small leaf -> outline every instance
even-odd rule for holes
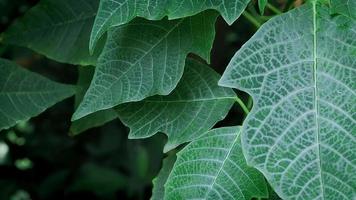
[[[254,100],[254,106],[244,123],[242,138],[243,149],[248,163],[261,171],[282,199],[355,199],[356,193],[356,122],[356,36],[356,21],[341,15],[333,17],[329,15],[330,10],[325,6],[314,1],[280,16],[275,17],[263,25],[257,33],[236,53],[220,81],[220,85],[241,89],[251,94]]]
[[[195,53],[209,61],[210,56],[210,52],[215,35],[214,26],[217,15],[211,12],[206,12],[196,16],[177,20],[170,21],[166,19],[159,21],[150,21],[142,19],[137,19],[126,25],[113,28],[108,35],[108,39],[102,54],[99,58],[94,77],[90,86],[82,102],[72,118],[75,120],[97,111],[110,108],[126,102],[139,101],[149,96],[158,95],[167,95],[175,88],[183,73],[186,55],[191,52]]]
[[[165,185],[165,199],[173,200],[174,199],[224,199],[249,200],[253,197],[268,197],[268,191],[263,175],[253,168],[247,165],[243,155],[240,140],[240,127],[227,127],[212,130],[206,133],[201,137],[195,140],[185,147],[182,151],[177,154],[177,159]]]
[[[73,95],[75,93],[75,89],[73,86],[57,83],[39,75],[24,69],[9,61],[0,58],[0,130],[8,128],[14,125],[20,121],[26,120],[39,114],[49,107],[62,100]]]
[[[91,35],[90,44],[90,50],[94,47],[99,38],[111,27],[121,25],[127,23],[136,17],[142,17],[151,20],[159,20],[166,16],[170,19],[177,19],[195,15],[205,10],[212,9],[219,11],[227,22],[231,24],[239,17],[249,2],[249,0],[218,0],[214,1],[198,0],[190,1],[192,0],[139,0],[135,1],[127,0],[101,0],[98,12]]]
[[[106,109],[108,110],[104,110],[93,113],[92,114],[80,119],[73,122],[70,128],[70,132],[72,135],[76,135],[89,129],[92,128],[104,125],[104,124],[117,118],[118,117],[116,111],[113,109]],[[85,92],[88,88],[93,76],[94,72],[94,67],[79,67],[79,77],[77,85],[77,86],[82,89],[77,92],[75,102],[76,106],[80,105],[79,104],[82,100],[84,96]]]
[[[21,18],[11,25],[7,31],[1,35],[0,40],[7,44],[17,45],[27,47],[50,58],[61,62],[84,65],[94,65],[103,45],[101,40],[93,56],[89,56],[89,39],[91,30],[93,25],[99,2],[99,0],[42,0],[37,5],[32,8]]]
[[[155,179],[153,179],[153,184],[152,195],[151,200],[160,200],[164,199],[164,186],[172,169],[174,164],[176,160],[176,156],[174,155],[170,155],[172,156],[169,156],[163,160],[163,164],[161,169],[159,173]]]
[[[190,141],[198,137],[203,133],[211,128],[217,122],[225,117],[235,100],[236,96],[234,92],[230,89],[220,87],[216,84],[220,76],[207,66],[192,60],[188,59],[186,65],[185,72],[182,79],[175,90],[169,96],[154,96],[139,102],[124,104],[118,107],[117,111],[122,122],[130,128],[129,138],[133,139],[150,137],[158,132],[162,132],[168,135],[168,141],[164,149],[165,153],[182,143]]]
[[[268,0],[258,0],[258,4],[259,10],[262,16],[264,13],[264,11],[266,6],[268,2]]]

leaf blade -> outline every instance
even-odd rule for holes
[[[355,184],[351,182],[356,177],[347,173],[353,171],[356,165],[355,160],[356,155],[347,151],[355,152],[355,117],[352,113],[356,112],[355,101],[355,81],[349,77],[355,77],[355,40],[352,35],[356,26],[355,22],[342,16],[331,17],[327,8],[316,1],[291,11],[266,23],[234,57],[230,63],[219,84],[229,87],[239,88],[251,94],[256,102],[250,116],[245,121],[243,131],[243,145],[248,163],[263,172],[277,193],[284,199],[298,198],[311,199],[315,198],[328,199],[352,199],[355,195]],[[342,149],[336,146],[345,146]]]
[[[21,18],[15,21],[1,36],[1,41],[7,44],[22,46],[29,48],[46,56],[57,61],[66,63],[84,65],[95,65],[97,59],[103,46],[103,42],[100,41],[93,55],[89,55],[89,44],[90,34],[98,8],[99,0],[80,0],[76,1],[66,0],[59,1],[55,0],[43,0],[31,9]]]
[[[75,87],[54,82],[46,78],[32,72],[26,70],[7,60],[0,58],[0,129],[4,129],[9,128],[20,121],[26,120],[39,114],[49,107],[62,100],[73,95],[75,92]]]
[[[209,131],[185,147],[177,156],[177,160],[173,167],[172,171],[168,178],[165,188],[165,199],[247,199],[254,197],[268,197],[267,186],[262,175],[258,171],[247,165],[243,155],[240,140],[241,127],[225,127]]]

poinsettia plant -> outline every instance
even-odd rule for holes
[[[30,71],[7,59],[0,59],[0,129],[6,129],[38,115],[58,102],[75,95],[75,111],[72,115],[70,133],[75,135],[118,118],[130,130],[129,139],[147,138],[163,132],[168,138],[162,151],[166,154],[161,171],[153,181],[152,199],[235,199],[270,198],[274,191],[281,199],[306,199],[350,200],[356,197],[356,0],[321,0],[299,1],[283,12],[264,0],[217,0],[213,1],[191,0],[42,0],[0,34],[0,43],[8,45],[23,46],[58,62],[77,65],[79,70],[77,85],[62,84]],[[221,76],[211,68],[210,64],[215,32],[215,22],[220,15],[231,26],[242,14],[259,28],[252,37],[237,51]],[[234,104],[239,105],[246,115],[242,125],[214,128],[217,123],[225,118]],[[265,16],[263,23],[255,19],[245,10],[248,5],[257,6],[262,15],[266,7],[274,12],[274,16]],[[248,93],[253,104],[252,108],[238,95],[237,90]]]

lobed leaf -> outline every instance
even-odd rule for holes
[[[210,57],[210,52],[215,35],[214,26],[217,15],[211,12],[206,12],[196,16],[170,21],[166,19],[159,21],[150,21],[142,19],[137,19],[128,24],[114,28],[108,32],[108,39],[102,54],[99,58],[93,80],[82,102],[72,118],[75,120],[97,111],[110,108],[126,102],[139,101],[149,96],[158,95],[167,95],[175,88],[183,73],[186,55],[191,52],[196,53],[208,61]]]
[[[242,144],[248,163],[261,171],[266,177],[280,197],[284,199],[350,199],[356,198],[356,141],[355,137],[356,131],[356,40],[355,36],[356,28],[356,22],[347,17],[341,16],[330,17],[329,8],[314,1],[268,21],[235,55],[220,81],[220,85],[241,89],[251,94],[255,103],[252,111],[244,123],[242,139]]]
[[[20,121],[26,120],[39,114],[49,107],[62,100],[69,97],[75,93],[75,89],[73,86],[57,83],[39,75],[24,69],[9,61],[0,58],[0,130],[8,128],[14,125]]]
[[[95,65],[97,59],[103,46],[103,42],[99,40],[99,44],[93,55],[89,55],[89,42],[90,34],[98,8],[99,0],[42,0],[37,5],[32,8],[21,18],[13,23],[0,37],[0,42],[27,47],[48,57],[57,61],[67,63],[85,65]]]
[[[243,200],[241,199],[249,200],[253,197],[268,197],[268,191],[263,175],[253,168],[248,166],[243,155],[240,140],[241,127],[227,127],[212,130],[206,133],[186,146],[182,151],[177,154],[177,159],[165,185],[165,199],[173,200],[176,199],[209,199],[213,200],[220,199],[226,200],[230,199]]]
[[[113,0],[101,0],[98,12],[91,35],[90,44],[90,49],[93,49],[99,38],[111,27],[121,25],[127,23],[136,17],[142,17],[151,20],[159,20],[166,16],[170,19],[177,19],[195,15],[205,10],[212,9],[219,11],[225,20],[231,25],[240,15],[246,7],[249,1],[250,0],[223,0],[209,1],[197,0],[193,1],[187,0]]]
[[[224,118],[235,101],[236,95],[231,89],[223,88],[217,85],[219,75],[207,66],[192,60],[188,59],[186,63],[185,72],[176,89],[169,96],[154,96],[143,100],[139,102],[129,103],[118,106],[117,111],[122,122],[130,128],[129,138],[145,138],[153,135],[158,132],[162,132],[168,135],[168,141],[164,149],[165,153],[180,144],[193,140],[214,126],[215,123]]]

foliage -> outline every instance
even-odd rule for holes
[[[99,199],[116,199],[118,192],[126,198],[145,198],[145,191],[153,179],[152,199],[312,199],[356,199],[356,81],[356,6],[354,1],[336,0],[311,0],[304,3],[287,0],[277,8],[268,1],[228,0],[205,1],[171,0],[41,0],[10,25],[0,36],[0,75],[0,129],[4,134],[0,136],[0,166],[15,165],[18,170],[27,171],[37,167],[32,158],[43,160],[56,168],[27,192],[16,183],[0,179],[0,198],[28,198],[34,194],[40,199],[52,198],[58,193],[71,194],[64,197],[77,198],[70,195],[86,191]],[[219,49],[215,25],[219,15],[231,26],[241,15],[259,30],[235,53],[221,77],[213,68],[211,52],[220,51],[228,57],[230,52]],[[54,61],[78,66],[68,74],[78,78],[76,83],[64,84],[51,74],[51,79],[25,68],[29,65],[16,59],[4,59],[9,51],[23,52],[23,47],[28,48]],[[50,115],[45,122],[38,117],[55,111],[44,111],[60,101],[74,95],[76,100],[56,106],[67,105],[61,112],[69,111],[60,129],[50,128],[57,114]],[[8,144],[24,150],[31,149],[25,158],[8,157]],[[229,118],[244,119],[242,125],[229,122]],[[61,64],[57,76],[71,66]],[[66,156],[53,158],[57,150]],[[92,133],[99,132],[93,140],[87,138]],[[82,159],[77,151],[86,152]],[[76,108],[74,112],[68,109],[68,105]],[[37,134],[43,128],[47,134]],[[7,0],[2,0],[0,4],[8,5]],[[165,139],[156,133],[165,133]],[[163,166],[157,175],[164,156]],[[243,91],[252,96],[246,98]],[[69,114],[72,121],[69,129]],[[236,112],[236,108],[244,112]]]

